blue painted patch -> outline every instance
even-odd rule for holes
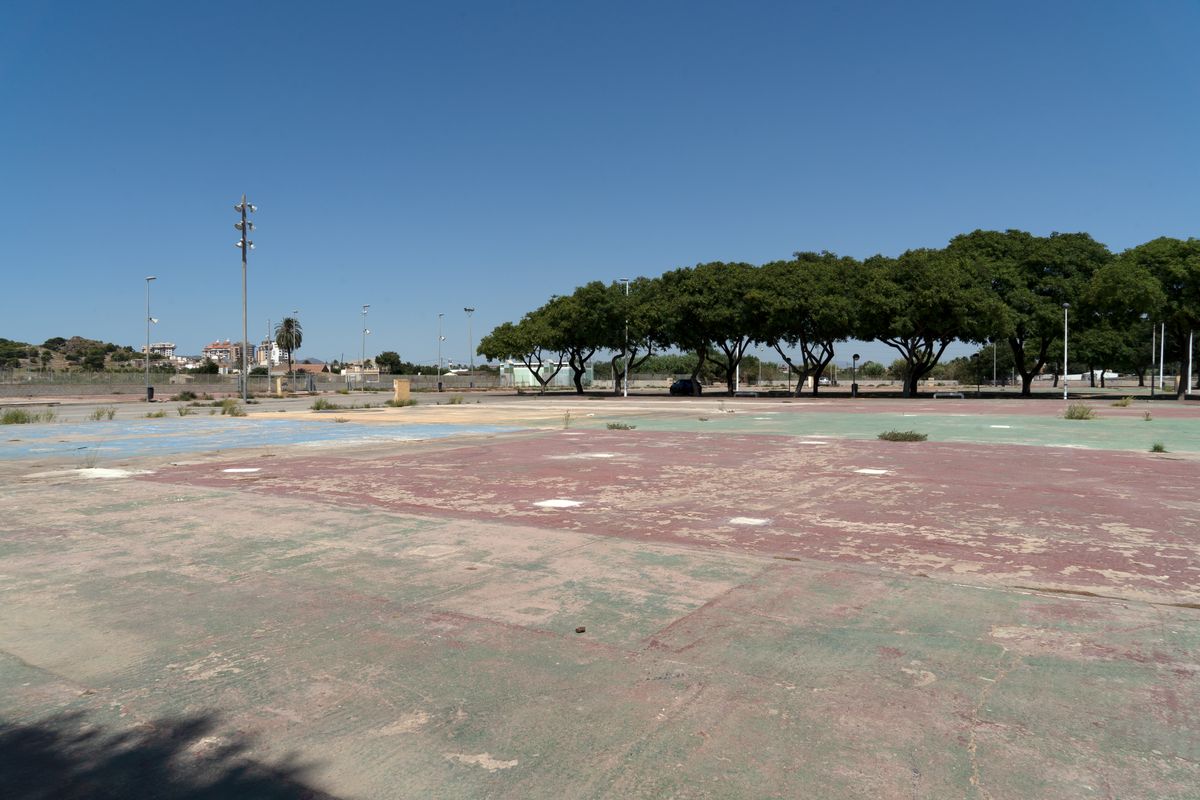
[[[408,441],[514,431],[510,427],[433,424],[364,425],[287,420],[226,418],[210,419],[181,418],[177,420],[141,420],[25,425],[4,429],[8,441],[0,442],[0,459],[9,460],[76,455],[106,459],[179,454],[267,446],[294,446]]]

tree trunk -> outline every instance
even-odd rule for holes
[[[618,359],[622,357],[623,354],[612,357],[610,364],[611,371],[613,376],[614,394],[620,395],[623,382],[623,375],[618,372],[616,364]]]
[[[1034,376],[1032,372],[1027,373],[1023,372],[1019,372],[1022,385],[1021,396],[1026,397],[1031,395],[1031,385]]]
[[[1138,388],[1145,388],[1145,369],[1141,369],[1139,370],[1135,370],[1135,374],[1137,375],[1138,379]]]
[[[707,350],[698,350],[697,353],[698,358],[697,363],[690,377],[692,386],[692,396],[699,396],[700,392],[698,377],[707,359]]]

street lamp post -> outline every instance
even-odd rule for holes
[[[254,229],[254,224],[248,220],[247,214],[257,211],[256,206],[249,204],[244,193],[240,201],[233,209],[239,213],[241,218],[234,226],[241,234],[240,240],[234,244],[241,249],[242,275],[242,315],[243,319],[242,360],[242,368],[241,377],[243,402],[248,401],[248,340],[247,317],[247,265],[248,251],[254,249],[254,243],[247,238],[249,232]]]
[[[1065,402],[1068,398],[1068,319],[1070,303],[1064,302],[1062,306],[1064,311],[1063,374],[1063,399]]]
[[[370,332],[367,326],[367,317],[370,304],[363,304],[362,309],[362,345],[360,361],[360,365],[361,391],[365,393],[365,343],[366,337]]]
[[[630,356],[629,352],[628,321],[628,315],[629,279],[622,278],[617,280],[624,285],[626,304],[624,326],[623,379],[622,383],[623,395],[626,399],[628,396],[629,364]]]
[[[272,325],[269,317],[267,323],[266,335],[264,341],[267,345],[264,357],[264,363],[266,371],[266,387],[265,394],[271,395],[271,361],[274,347],[272,341]]]
[[[474,366],[473,359],[474,354],[472,326],[471,327],[472,316],[475,310],[475,307],[464,307],[464,311],[467,315],[469,350],[469,388],[474,388],[473,375]]]
[[[443,391],[442,370],[442,343],[446,340],[442,334],[442,328],[444,313],[438,313],[438,359],[437,392]]]
[[[852,355],[852,377],[851,394],[853,398],[856,398],[858,393],[857,374],[857,363],[861,355],[856,353]]]
[[[152,281],[156,280],[156,276],[146,276],[146,345],[144,362],[145,372],[145,382],[146,402],[151,402],[152,396],[152,390],[150,384],[150,332],[151,324],[156,321],[151,317],[150,310],[150,285]]]

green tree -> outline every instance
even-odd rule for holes
[[[194,371],[195,374],[205,374],[212,375],[219,374],[220,369],[218,364],[211,359],[206,358]]]
[[[301,347],[303,339],[302,327],[298,319],[291,317],[285,317],[275,328],[275,342],[278,347],[286,352],[289,373],[293,372],[293,355]]]
[[[95,347],[84,352],[81,362],[82,368],[89,371],[103,371],[105,367],[105,358],[106,354],[103,347]]]
[[[397,352],[393,351],[384,351],[376,356],[374,360],[382,372],[389,374],[399,374],[403,362]]]
[[[698,357],[691,376],[694,386],[698,376],[710,360],[719,367],[724,376],[728,393],[733,394],[737,369],[748,347],[762,334],[762,315],[756,304],[757,270],[751,264],[712,262],[669,272],[661,277],[661,302],[658,306],[662,325],[661,334],[664,341],[686,352],[695,352]]]
[[[627,288],[618,282],[613,284],[610,290],[616,293],[618,319],[613,321],[619,328],[606,348],[612,352],[611,367],[614,380],[614,393],[619,394],[622,388],[624,366],[627,361],[631,373],[645,365],[655,354],[655,350],[663,345],[662,287],[659,280],[640,277],[630,282]]]
[[[1178,360],[1180,365],[1177,396],[1182,398],[1190,377],[1184,378],[1189,333],[1200,327],[1200,239],[1191,238],[1184,240],[1162,237],[1125,251],[1119,258],[1122,264],[1143,269],[1153,277],[1162,293],[1161,302],[1150,316],[1150,322],[1166,324],[1166,360]]]
[[[866,378],[877,379],[883,378],[887,373],[887,368],[883,365],[877,362],[868,360],[859,366],[858,371],[860,375]]]
[[[762,310],[764,328],[761,334],[763,341],[773,347],[798,378],[795,393],[799,397],[807,377],[812,377],[812,393],[817,395],[821,375],[833,358],[835,343],[849,338],[854,334],[856,305],[850,289],[859,263],[853,259],[826,252],[796,252],[793,260],[773,262],[762,267],[759,290],[754,299]],[[784,345],[799,349],[799,364],[785,350]]]
[[[617,286],[607,286],[599,281],[593,281],[576,289],[571,295],[554,297],[537,312],[551,335],[549,340],[555,348],[565,354],[572,373],[572,379],[577,393],[583,394],[582,379],[589,361],[598,350],[618,347],[622,325],[622,301]]]
[[[982,279],[1004,306],[1004,312],[987,338],[1006,338],[1013,353],[1015,367],[1022,380],[1022,395],[1030,395],[1032,378],[1040,373],[1050,355],[1051,344],[1061,340],[1063,304],[1077,301],[1091,275],[1112,258],[1105,246],[1095,241],[1086,233],[1052,234],[1048,237],[1037,237],[1020,230],[996,231],[977,230],[952,239],[947,249],[951,254],[967,259],[980,271]]]
[[[548,384],[561,371],[566,355],[560,347],[560,341],[547,323],[540,309],[526,315],[518,324],[503,323],[481,339],[476,352],[490,360],[517,360],[524,364],[539,384],[540,392],[544,393]],[[552,371],[547,374],[545,370],[548,357]]]
[[[982,342],[1001,324],[1002,306],[977,279],[977,274],[964,258],[944,250],[921,249],[907,251],[896,259],[876,255],[864,262],[859,317],[859,338],[880,340],[897,350],[904,363],[904,396],[916,397],[918,382],[928,374],[951,342],[957,340]]]

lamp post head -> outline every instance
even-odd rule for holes
[[[464,311],[468,314],[474,313],[475,309],[476,308],[470,307],[464,307]]]
[[[1064,310],[1069,309],[1071,303],[1067,302],[1063,302],[1062,306]]]
[[[156,276],[146,276],[145,279],[147,282],[156,280]]]
[[[852,358],[855,362],[860,359],[860,355],[856,353],[852,355]]]

